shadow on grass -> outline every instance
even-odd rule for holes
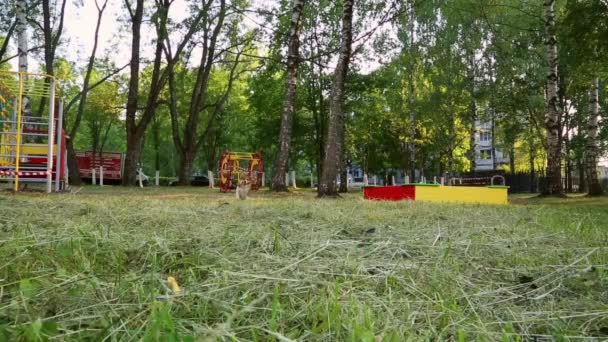
[[[560,206],[568,206],[600,208],[608,211],[608,196],[594,197],[588,197],[584,194],[570,194],[564,197],[548,197],[538,196],[538,194],[516,194],[510,196],[510,203],[517,205],[537,205]]]

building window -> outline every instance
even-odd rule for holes
[[[483,160],[487,160],[491,159],[491,150],[489,149],[482,149],[484,150],[480,150],[479,159]]]
[[[480,141],[483,142],[487,142],[491,140],[491,133],[487,131],[484,131],[480,132]]]

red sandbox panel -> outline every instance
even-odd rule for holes
[[[408,199],[411,200],[415,200],[415,186],[406,185],[404,186],[386,186],[364,187],[364,199],[373,200],[398,201]]]

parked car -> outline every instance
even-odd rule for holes
[[[210,183],[208,177],[203,175],[193,175],[190,179],[189,185],[193,186],[209,186]],[[168,186],[175,186],[179,185],[179,179],[170,182]]]

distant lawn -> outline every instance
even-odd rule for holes
[[[414,202],[387,203],[363,201],[360,193],[349,194],[338,200],[317,200],[309,189],[286,194],[255,193],[248,201],[237,201],[233,195],[202,188],[157,188],[135,189],[86,187],[77,194],[0,194],[0,340],[80,339],[93,340],[177,340],[192,337],[198,340],[275,341],[303,340],[402,341],[406,340],[511,341],[535,337],[566,340],[587,337],[608,338],[608,198],[540,199],[514,195],[511,206],[448,205]],[[183,290],[178,294],[171,291],[166,277],[174,276]]]

